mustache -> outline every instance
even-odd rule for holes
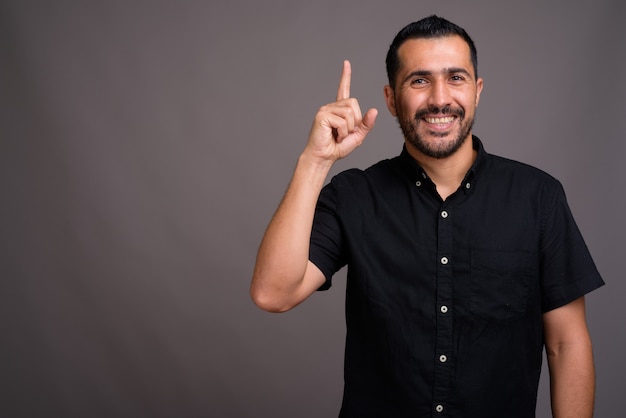
[[[428,115],[436,114],[449,116],[450,115],[460,117],[458,118],[463,119],[465,115],[464,109],[460,107],[454,107],[447,105],[441,108],[437,106],[433,105],[429,105],[427,108],[419,110],[415,113],[414,117],[416,121],[418,121]]]

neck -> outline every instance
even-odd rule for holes
[[[409,153],[426,172],[434,183],[440,196],[444,200],[456,191],[474,162],[477,156],[477,152],[473,149],[473,143],[471,133],[459,149],[452,155],[448,157],[439,159],[428,156],[419,151],[407,142],[406,146]]]

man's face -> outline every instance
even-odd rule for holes
[[[470,136],[475,114],[483,84],[482,78],[476,79],[470,55],[469,47],[460,36],[448,36],[434,39],[411,39],[401,45],[398,52],[401,64],[396,79],[395,90],[386,85],[385,92],[388,109],[397,118],[408,145],[427,156],[439,159],[453,155]]]

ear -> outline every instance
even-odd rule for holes
[[[397,117],[396,105],[395,102],[395,96],[393,88],[389,85],[385,85],[384,88],[384,94],[387,107],[392,116]]]
[[[479,77],[476,82],[476,97],[475,104],[477,107],[480,99],[480,97],[483,87],[483,79]]]

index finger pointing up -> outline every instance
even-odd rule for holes
[[[350,98],[351,69],[350,61],[344,59],[342,73],[337,95],[337,101],[338,101]]]

